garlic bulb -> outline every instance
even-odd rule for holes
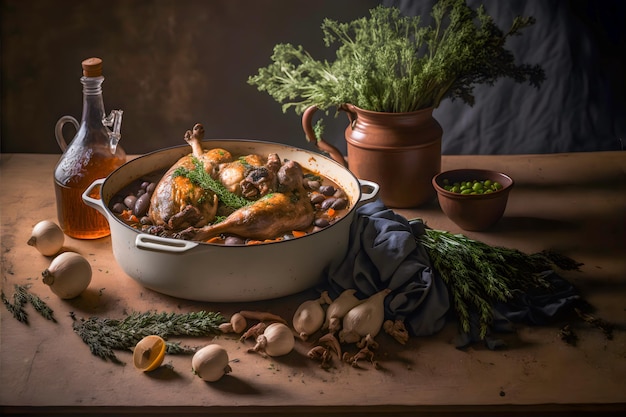
[[[217,344],[209,344],[196,352],[192,359],[192,372],[205,381],[210,382],[214,382],[218,380],[226,374],[230,373],[232,369],[229,364],[229,359],[227,351],[221,346]]]
[[[295,345],[295,338],[290,328],[286,325],[282,323],[273,323],[268,325],[263,334],[259,335],[256,340],[256,345],[251,349],[249,351],[257,352],[263,356],[269,356],[274,357],[286,355],[292,351]]]
[[[166,344],[163,338],[157,335],[149,335],[140,340],[136,345],[133,352],[133,363],[136,368],[145,372],[151,371],[159,367],[163,362],[166,350]]]
[[[53,293],[63,299],[69,299],[74,298],[81,294],[90,284],[92,275],[92,270],[90,264],[84,257],[77,253],[73,252],[64,252],[53,259],[49,267],[42,272],[43,279],[43,283],[49,286]]]
[[[303,341],[306,341],[309,336],[319,330],[322,326],[324,324],[325,314],[322,304],[327,304],[331,302],[326,291],[324,291],[321,295],[319,299],[305,301],[300,305],[294,314],[292,321],[293,327]]]
[[[365,336],[369,335],[373,338],[378,334],[384,321],[384,299],[392,290],[386,289],[374,294],[351,309],[343,318],[343,327],[339,334],[340,341],[343,343],[355,343],[361,340]]]
[[[342,292],[329,306],[326,312],[325,322],[322,329],[327,329],[332,333],[341,329],[341,321],[346,314],[350,310],[361,302],[355,295],[356,291],[355,289],[347,289]]]
[[[46,256],[51,256],[57,254],[63,247],[65,236],[60,227],[54,222],[48,220],[44,220],[37,223],[34,227],[31,233],[31,236],[27,242],[27,244],[34,247],[42,254]]]

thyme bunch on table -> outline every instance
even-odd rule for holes
[[[271,58],[273,62],[248,78],[248,83],[267,93],[282,105],[283,112],[292,107],[299,114],[312,105],[324,110],[350,103],[366,110],[384,112],[408,112],[437,106],[445,99],[459,99],[472,106],[474,102],[473,88],[478,84],[493,85],[498,78],[507,77],[519,83],[527,82],[538,88],[545,78],[545,71],[538,65],[516,64],[514,54],[504,46],[508,38],[521,35],[522,30],[536,23],[533,17],[515,17],[508,30],[501,30],[481,5],[476,11],[469,7],[464,0],[440,0],[432,7],[432,24],[423,26],[420,16],[403,16],[398,8],[378,6],[370,11],[370,17],[364,17],[345,24],[326,18],[321,25],[325,47],[336,45],[335,60],[316,60],[301,46],[284,43],[275,45]]]
[[[203,311],[186,313],[177,313],[135,312],[122,319],[115,319],[94,317],[74,321],[73,329],[89,347],[93,354],[103,359],[118,363],[122,363],[115,355],[114,350],[129,350],[133,347],[144,337],[150,335],[157,335],[165,338],[173,336],[207,336],[219,333],[218,326],[225,321],[224,317],[219,313]],[[182,346],[178,343],[166,342],[168,353],[193,353],[193,349]]]
[[[29,291],[30,285],[24,285],[14,284],[14,293],[12,297],[12,301],[8,299],[3,290],[0,294],[0,297],[7,310],[12,314],[14,318],[23,323],[28,324],[28,315],[25,309],[26,306],[29,302],[35,310],[37,312],[46,319],[51,321],[56,322],[52,309],[39,297]]]
[[[480,337],[484,339],[493,321],[493,306],[498,302],[506,302],[512,299],[517,292],[526,291],[532,288],[550,288],[550,283],[544,279],[542,273],[556,266],[564,270],[577,270],[580,264],[565,256],[547,251],[533,254],[527,254],[515,249],[491,246],[485,243],[471,239],[461,234],[454,234],[444,231],[425,228],[425,233],[416,238],[426,248],[434,268],[446,284],[450,293],[456,315],[463,331],[469,334],[471,323],[471,313],[477,313],[480,327]]]

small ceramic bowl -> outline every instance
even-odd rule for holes
[[[503,214],[507,204],[509,193],[514,184],[513,179],[503,173],[489,170],[475,169],[459,169],[442,172],[432,179],[432,183],[437,193],[439,204],[443,212],[456,224],[463,229],[469,231],[481,231],[489,228],[499,221]],[[496,182],[502,187],[487,193],[463,194],[447,190],[443,187],[457,183],[473,182],[474,180]]]

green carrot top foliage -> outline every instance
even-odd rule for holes
[[[527,82],[537,88],[546,77],[540,65],[516,64],[514,55],[504,47],[507,37],[521,35],[521,30],[536,23],[533,17],[516,17],[506,33],[498,27],[482,6],[475,10],[466,5],[465,0],[438,0],[431,12],[433,23],[427,26],[421,24],[420,16],[411,17],[402,15],[399,9],[380,6],[370,10],[370,18],[364,17],[345,24],[325,18],[321,26],[325,46],[337,45],[335,60],[315,60],[302,46],[294,46],[288,43],[275,45],[271,58],[272,63],[248,79],[248,83],[267,93],[283,105],[284,113],[292,106],[298,115],[311,105],[324,110],[350,103],[367,110],[386,112],[407,112],[437,106],[445,99],[460,99],[470,105],[474,104],[473,88],[478,84],[493,85],[498,78],[508,77],[519,83]]]

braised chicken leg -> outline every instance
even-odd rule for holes
[[[148,214],[154,225],[161,226],[171,230],[180,230],[190,226],[201,227],[214,220],[218,207],[218,196],[210,190],[204,189],[184,176],[176,175],[176,171],[181,167],[192,171],[195,167],[194,158],[203,163],[205,171],[213,177],[218,176],[219,166],[232,160],[231,154],[226,150],[217,148],[206,151],[202,148],[201,141],[204,135],[204,129],[201,124],[196,124],[192,131],[185,132],[185,141],[192,147],[192,154],[180,158],[165,174],[157,185],[151,198]]]

